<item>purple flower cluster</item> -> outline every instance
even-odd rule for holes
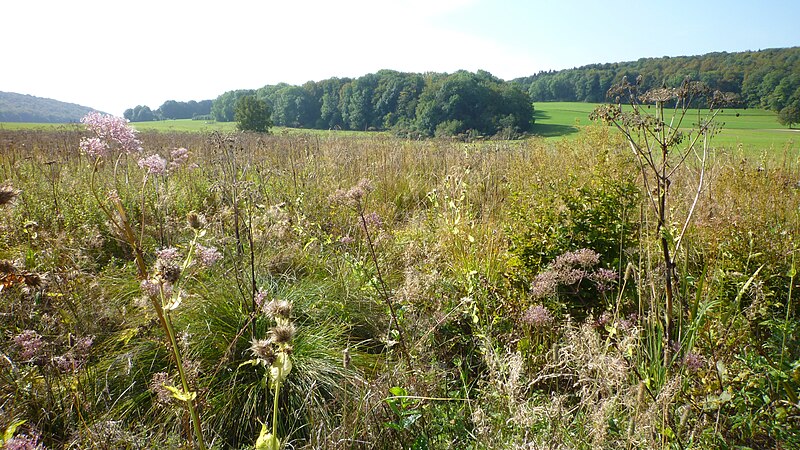
[[[539,329],[548,327],[554,322],[554,318],[551,312],[547,308],[542,305],[533,305],[524,314],[521,321],[535,328]]]
[[[177,148],[171,151],[170,156],[171,160],[169,164],[169,170],[173,171],[185,164],[189,157],[189,153],[188,149],[181,147],[182,148]]]
[[[138,166],[143,169],[147,170],[147,174],[160,175],[167,175],[167,162],[164,158],[157,154],[154,154],[149,156],[142,158],[138,160]]]
[[[361,179],[358,183],[347,190],[339,189],[332,194],[329,198],[331,202],[352,206],[358,206],[367,195],[374,190],[374,189],[371,183],[368,179]]]
[[[111,148],[110,146],[115,144],[124,152],[128,154],[142,152],[141,142],[136,137],[136,131],[130,127],[125,119],[111,115],[106,115],[96,112],[90,112],[80,120],[88,131],[95,135],[93,138],[86,138],[82,139],[80,145],[81,149],[89,155],[95,157],[100,157],[107,156],[110,152]]]
[[[11,438],[4,443],[3,449],[10,450],[40,450],[44,448],[38,441],[39,440],[38,436],[31,436],[23,434]]]
[[[173,263],[178,261],[181,256],[178,249],[174,247],[169,247],[157,251],[156,253],[157,259],[169,263]]]
[[[690,351],[691,352],[687,352],[683,359],[683,363],[689,371],[694,373],[702,369],[706,365],[706,361],[703,356]]]
[[[42,338],[35,330],[26,330],[21,333],[13,337],[13,342],[20,348],[20,357],[24,360],[31,360],[39,356],[44,343]]]
[[[53,359],[53,361],[56,367],[65,372],[75,371],[81,367],[86,360],[88,356],[94,340],[94,336],[88,336],[77,340],[73,346],[63,355],[58,356]]]
[[[214,247],[206,247],[197,243],[196,250],[196,254],[199,261],[202,266],[207,267],[211,267],[222,258],[222,254]]]
[[[600,254],[592,250],[584,248],[573,252],[564,253],[551,262],[546,270],[536,275],[531,284],[531,294],[533,298],[539,299],[553,296],[557,294],[559,286],[575,286],[583,280],[588,279],[594,283],[598,291],[603,292],[611,290],[618,277],[615,271],[603,268],[595,269],[600,260]]]
[[[377,212],[372,212],[364,215],[364,220],[368,225],[373,226],[380,229],[383,225],[383,220]]]

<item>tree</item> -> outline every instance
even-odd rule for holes
[[[258,99],[255,95],[246,95],[239,98],[236,103],[234,118],[237,123],[237,128],[242,131],[269,132],[269,129],[272,125],[271,112],[265,100]]]
[[[786,125],[791,129],[793,124],[800,123],[800,102],[795,102],[784,107],[778,114],[778,122],[782,125]]]

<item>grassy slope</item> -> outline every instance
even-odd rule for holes
[[[741,145],[742,149],[749,151],[786,150],[800,151],[800,130],[790,130],[778,124],[775,114],[770,111],[759,109],[726,109],[717,117],[724,125],[722,133],[714,138],[717,145],[724,147],[737,147]],[[597,105],[588,103],[564,102],[541,102],[536,104],[536,122],[534,133],[550,138],[564,136],[569,137],[575,135],[581,127],[591,124],[588,116]],[[691,117],[687,117],[687,123],[691,123]]]

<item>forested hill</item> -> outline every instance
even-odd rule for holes
[[[533,102],[554,101],[605,102],[608,88],[625,77],[632,82],[641,74],[645,90],[665,83],[669,86],[678,86],[686,76],[703,81],[715,89],[739,94],[747,106],[767,108],[777,112],[790,105],[800,106],[800,47],[731,53],[721,52],[695,56],[644,58],[631,62],[596,64],[560,71],[542,72],[532,76],[512,80],[528,92]]]
[[[95,109],[75,104],[68,103],[46,98],[7,92],[0,92],[0,122],[22,122],[45,123],[61,123],[78,122],[84,115]]]

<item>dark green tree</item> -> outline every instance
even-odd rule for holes
[[[778,114],[778,122],[791,128],[793,124],[797,124],[800,123],[800,102],[795,102],[784,107]]]
[[[269,132],[270,127],[272,126],[271,113],[270,109],[265,100],[258,99],[255,95],[246,95],[239,98],[236,103],[234,118],[237,123],[237,128],[242,131]]]

